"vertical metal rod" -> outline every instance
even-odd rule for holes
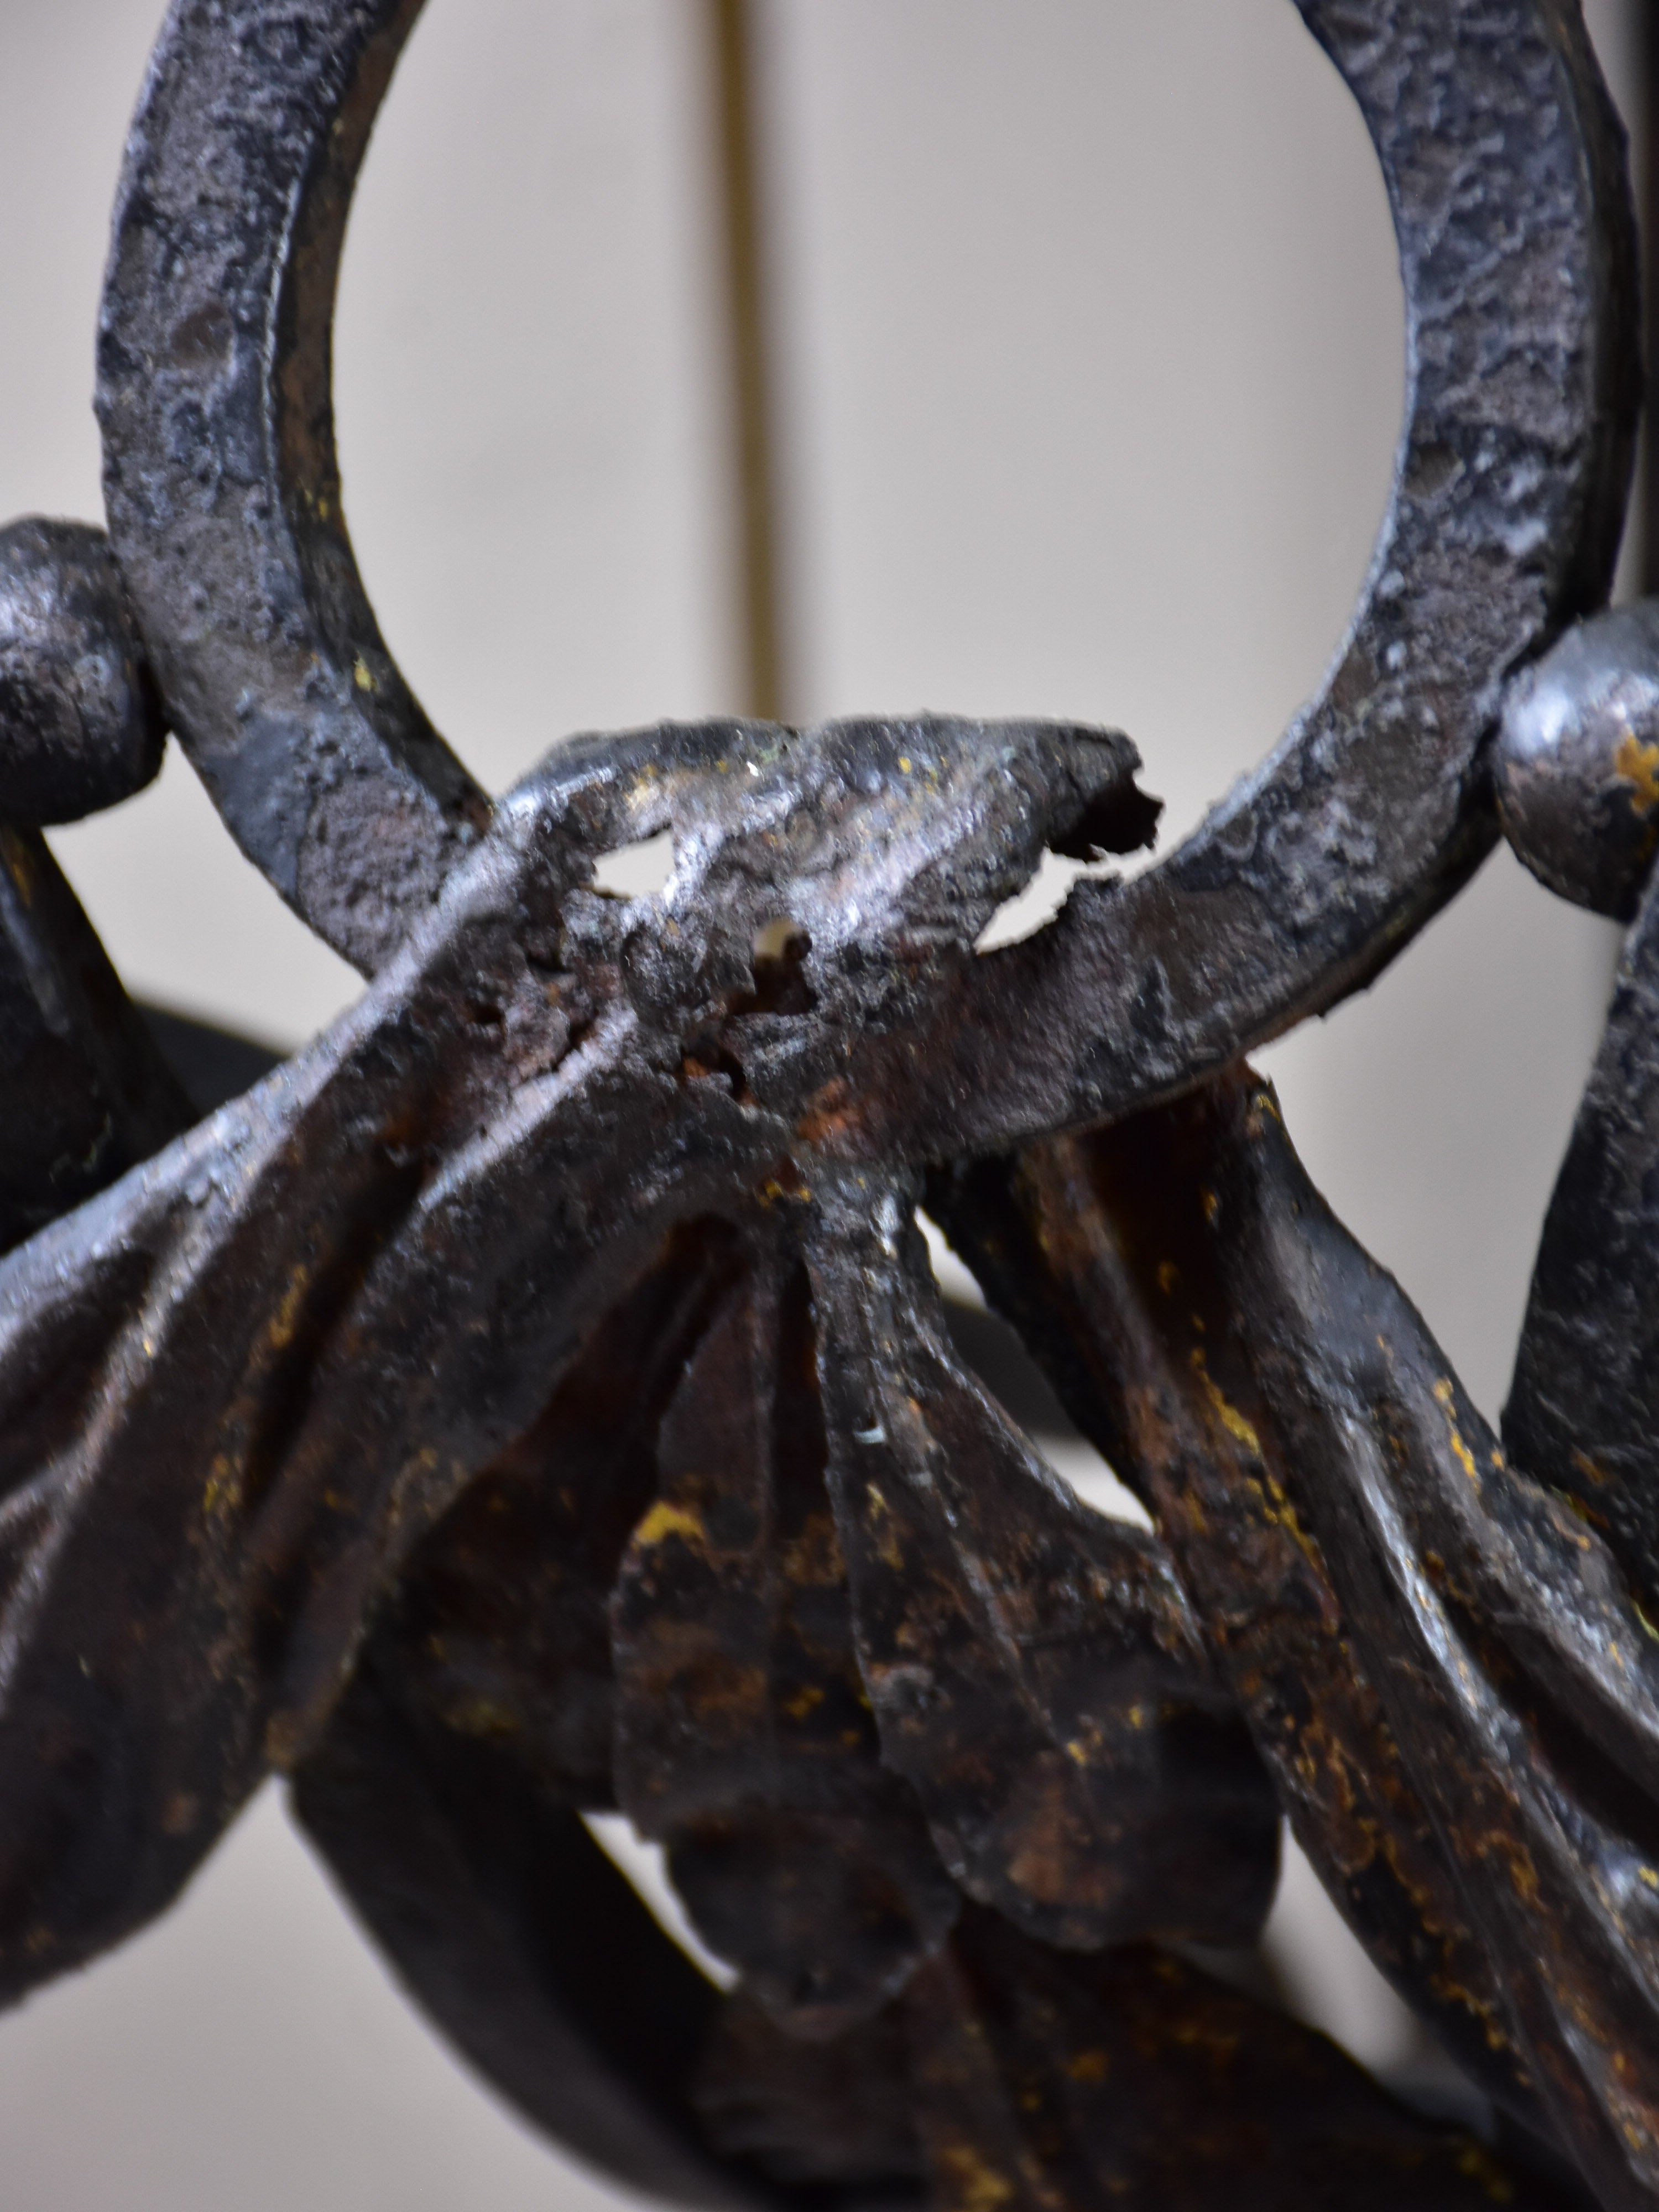
[[[778,719],[786,699],[778,572],[778,532],[764,259],[759,207],[756,89],[750,12],[755,0],[706,0],[713,50],[732,389],[738,532],[739,594],[746,712],[764,719]]]

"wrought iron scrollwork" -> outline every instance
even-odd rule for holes
[[[1056,2205],[1659,2203],[1659,1540],[1653,1515],[1659,952],[1659,617],[1604,617],[1639,409],[1638,284],[1622,139],[1571,0],[1299,0],[1366,116],[1392,199],[1408,301],[1409,402],[1391,503],[1362,604],[1322,696],[1190,840],[1131,880],[1090,880],[1026,943],[981,953],[985,925],[1051,851],[1101,857],[1152,842],[1134,747],[1108,729],[948,720],[675,726],[567,744],[492,803],[429,726],[380,636],[347,538],[331,426],[329,321],[351,185],[416,0],[174,0],[127,150],[99,338],[109,532],[25,522],[0,536],[0,1988],[14,1999],[162,1911],[270,1770],[413,1995],[480,2069],[553,2135],[628,2181],[688,2204],[827,2204],[921,2191],[962,2212]],[[1245,1052],[1372,980],[1507,834],[1552,886],[1632,922],[1606,1038],[1548,1217],[1502,1443],[1489,1431],[1407,1299],[1324,1208]],[[39,835],[151,775],[172,730],[251,861],[370,981],[356,1007],[270,1073],[195,1067],[128,1003]],[[1203,1948],[1249,1945],[1273,1897],[1282,1812],[1370,1955],[1503,2114],[1495,2142],[1399,2103],[1329,2044],[1206,1970]],[[1153,1522],[1151,1534],[1081,1505],[955,1353],[915,1218],[924,1203]],[[580,1818],[616,1808],[658,1840],[693,1922],[738,1977],[723,1996],[659,1929]],[[594,887],[603,855],[667,831],[674,865],[660,894],[621,900]]]

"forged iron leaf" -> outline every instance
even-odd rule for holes
[[[709,2141],[727,2156],[748,2158],[781,2182],[811,2185],[838,2184],[901,2199],[918,2192],[926,2169],[912,2115],[908,2059],[900,2009],[895,2005],[831,2039],[806,2041],[781,2032],[774,2017],[738,1988],[719,2010],[699,2062],[692,2091]]]
[[[817,1081],[849,1024],[912,1016],[1038,858],[1045,832],[1132,790],[1133,748],[1108,732],[922,720],[791,732],[758,725],[680,726],[567,747],[495,807],[494,823],[410,942],[319,1044],[0,1265],[0,1538],[9,1583],[0,1601],[0,1996],[19,1991],[114,1941],[165,1904],[268,1765],[289,1764],[313,1738],[342,1686],[368,1607],[434,1518],[537,1419],[594,1319],[637,1278],[673,1222],[749,1209],[787,1157],[790,1125],[754,1104],[733,1042],[781,1086]],[[754,1007],[758,935],[778,914],[806,915],[816,934],[805,978],[823,1021]],[[618,902],[586,888],[597,854],[671,826],[682,858],[662,898]],[[716,1072],[696,1059],[713,1025]]]
[[[1495,2203],[1525,2212],[1569,2212],[1577,2193],[1528,2172],[1454,2127],[1422,2118],[1388,2095],[1327,2039],[1242,1996],[1153,1946],[1135,1946],[1082,1957],[1048,1951],[985,1911],[969,1911],[944,1958],[919,1975],[903,2002],[920,2130],[941,2212],[981,2212],[987,2205],[1041,2209],[1122,2207],[1126,2212],[1281,2212],[1285,2205],[1342,2208],[1342,2212],[1485,2212]]]
[[[1211,1668],[1194,1620],[1156,1541],[1086,1510],[1047,1471],[995,1405],[954,1364],[921,1241],[890,1188],[866,1226],[867,1197],[822,1199],[811,1256],[830,1448],[830,1492],[849,1568],[860,1659],[888,1763],[917,1790],[945,1862],[965,1888],[1048,1941],[1087,1948],[1158,1929],[1221,1943],[1249,1942],[1266,1915],[1277,1872],[1278,1814],[1269,1789]]]
[[[1170,1116],[1149,1115],[1105,1139],[1067,1139],[934,1178],[927,1205],[1051,1377],[1074,1420],[1154,1513],[1304,1849],[1375,1961],[1486,2092],[1540,2128],[1547,2127],[1507,2024],[1498,1978],[1476,1937],[1424,1802],[1401,1759],[1384,1709],[1357,1655],[1323,1557],[1204,1395],[1195,1405],[1180,1361],[1148,1316],[1113,1200],[1166,1170],[1176,1132]],[[1260,1406],[1235,1377],[1229,1405],[1259,1436]]]
[[[615,1594],[617,1799],[642,1832],[666,1841],[672,1879],[710,1947],[740,1966],[751,1994],[794,2033],[823,2037],[880,2008],[946,1933],[958,1904],[910,1791],[884,1767],[854,1655],[846,1574],[823,1483],[824,1444],[804,1274],[763,1245],[747,1282],[732,1294],[694,1358],[661,1431],[659,1494],[632,1540]]]
[[[1582,2212],[1585,2201],[1571,2181],[1391,2097],[1325,2037],[1238,1992],[1167,1951],[1143,1943],[1079,1956],[1035,1943],[995,1914],[969,1905],[941,1954],[921,1968],[899,2001],[878,2019],[824,2046],[793,2046],[738,1996],[721,2008],[702,2064],[696,2093],[714,2142],[787,2179],[895,2182],[920,2172],[945,2212],[984,2212],[987,2207],[1138,2212],[1280,2212],[1287,2205],[1352,2212]]]
[[[1121,1465],[1144,1486],[1220,1634],[1231,1672],[1316,1861],[1343,1873],[1355,1808],[1352,1715],[1370,1697],[1406,1792],[1364,1808],[1370,1849],[1359,1870],[1393,1856],[1419,1881],[1425,1856],[1441,1860],[1440,1879],[1416,1898],[1423,1936],[1415,1963],[1380,1945],[1381,1961],[1448,2020],[1461,2003],[1514,2051],[1514,2067],[1606,2204],[1646,2204],[1659,2192],[1659,1650],[1607,1548],[1566,1508],[1510,1467],[1405,1297],[1336,1224],[1299,1169],[1267,1089],[1244,1073],[1121,1130],[1048,1148],[1002,1173],[1034,1234],[1000,1255],[1008,1280],[1049,1271],[1073,1293],[1073,1357],[1104,1407]],[[1299,1586],[1328,1609],[1327,1663],[1275,1711],[1287,1589],[1227,1564],[1278,1533],[1296,1545],[1312,1572]],[[1134,1329],[1137,1381],[1124,1388],[1102,1345],[1126,1325]],[[1450,1932],[1461,1955],[1486,1960],[1477,1977],[1447,1984]],[[1363,1936],[1378,1923],[1375,1893],[1364,1893]],[[1077,1227],[1050,1239],[1062,1203]],[[1401,1821],[1413,1799],[1427,1821]]]
[[[1508,676],[1606,591],[1618,542],[1639,392],[1633,240],[1618,131],[1571,0],[1299,0],[1359,100],[1388,179],[1408,298],[1410,417],[1377,560],[1337,669],[1282,745],[1160,869],[1079,889],[1054,927],[981,961],[981,926],[1050,851],[1127,850],[1151,836],[1127,741],[1108,731],[917,717],[799,732],[733,722],[580,744],[494,810],[422,716],[378,632],[343,530],[329,392],[329,319],[352,181],[416,0],[173,0],[127,151],[100,337],[110,533],[161,700],[244,850],[375,988],[319,1048],[0,1267],[0,1994],[88,1954],[165,1903],[267,1764],[301,1761],[307,1818],[426,2002],[526,2109],[629,2179],[710,2203],[768,2192],[694,2148],[688,2057],[708,2008],[585,1844],[567,1801],[604,1789],[610,1685],[599,1604],[647,1481],[672,1370],[689,1359],[617,1603],[622,1795],[664,1834],[702,1923],[796,2026],[830,2029],[899,1985],[921,2124],[943,2206],[1207,2201],[1229,2160],[1259,2201],[1550,2202],[1146,1948],[1061,1960],[979,1912],[932,1959],[951,1906],[906,1788],[964,1885],[1063,1945],[1161,1929],[1236,1941],[1265,1908],[1277,1828],[1234,1693],[1310,1844],[1397,1978],[1489,2081],[1567,2142],[1610,2206],[1659,2198],[1659,1833],[1651,1632],[1614,1559],[1651,1595],[1644,937],[1545,1244],[1511,1427],[1582,1517],[1509,1470],[1410,1309],[1325,1215],[1249,1085],[956,1179],[959,1228],[1011,1304],[1048,1320],[1076,1402],[1158,1509],[1170,1550],[1085,1515],[953,1364],[895,1177],[1175,1097],[1243,1048],[1369,981],[1475,867],[1495,833],[1486,743]],[[28,1127],[0,1193],[11,1236],[89,1190],[172,1131],[180,1107],[109,973],[62,1019],[63,946],[88,943],[70,906],[43,939],[19,915],[40,854],[0,823],[9,1091]],[[753,1259],[744,1284],[649,1273],[677,1224],[739,1223],[783,1194],[807,1225],[817,1342],[796,1273]],[[774,2051],[769,2152],[830,2176],[902,2174],[902,2128],[836,2162],[823,2140],[850,2082],[815,2108]],[[584,888],[596,851],[668,828],[676,854],[662,897],[619,906]],[[635,2051],[585,1936],[611,1937],[664,2004]],[[1237,2061],[1237,2027],[1279,2069],[1277,2092]],[[872,1915],[853,1857],[901,1898]]]
[[[617,1072],[629,1024],[603,1024],[570,1060],[570,1013],[531,966],[521,940],[574,870],[544,817],[526,811],[452,888],[426,933],[326,1038],[112,1188],[0,1262],[0,1991],[11,1995],[112,1942],[166,1903],[267,1766],[296,1752],[337,1695],[367,1601],[434,1512],[532,1418],[609,1281],[621,1286],[659,1236],[650,1184],[617,1185],[607,1170],[619,1133],[673,1118],[678,1097]]]
[[[613,1691],[610,1604],[623,1550],[656,1491],[658,1429],[690,1355],[744,1263],[738,1235],[729,1224],[714,1220],[678,1225],[646,1276],[588,1335],[543,1413],[465,1492],[416,1547],[379,1611],[365,1653],[385,1691],[417,1733],[434,1728],[488,1741],[553,1796],[591,1810],[612,1807]]]

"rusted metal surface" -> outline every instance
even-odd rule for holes
[[[1639,312],[1622,143],[1571,0],[1303,0],[1372,129],[1399,227],[1412,349],[1408,423],[1377,560],[1337,672],[1272,758],[1168,860],[1127,883],[1091,881],[1026,945],[981,956],[985,927],[1051,852],[1101,858],[1149,844],[1159,811],[1121,733],[1038,721],[708,722],[572,742],[492,804],[433,733],[385,651],[350,557],[331,440],[328,319],[351,182],[415,7],[407,0],[177,0],[143,95],[119,195],[99,355],[111,536],[31,524],[7,534],[19,681],[0,702],[0,1082],[7,1113],[0,1258],[0,1990],[14,1999],[161,1912],[272,1768],[371,1934],[434,2021],[537,2124],[630,2185],[699,2206],[930,2197],[941,2207],[1251,2204],[1659,2205],[1659,1593],[1650,1499],[1655,1048],[1650,613],[1559,633],[1604,600],[1632,459]],[[1636,920],[1605,1044],[1552,1210],[1500,1447],[1404,1297],[1322,1207],[1243,1051],[1370,980],[1478,866],[1500,830],[1557,890]],[[113,799],[153,768],[163,726],[176,731],[249,858],[372,981],[358,1006],[270,1073],[127,1002],[31,823]],[[1254,1943],[1273,1896],[1282,1813],[1370,1954],[1502,2118],[1477,2136],[1401,2104],[1325,2042],[1194,1962]],[[915,1222],[923,1200],[1154,1523],[1112,1522],[1074,1498],[959,1357]],[[659,1929],[582,1823],[613,1808],[655,1840],[696,1929],[738,1978],[723,1996]],[[674,857],[661,893],[621,900],[595,888],[604,855],[666,832]]]
[[[1090,1954],[1060,1952],[1024,1938],[995,1914],[969,1906],[945,1949],[914,1978],[902,1999],[876,2021],[802,2062],[808,2047],[781,2041],[738,1998],[715,2025],[696,2099],[718,2139],[793,2180],[928,2184],[934,2202],[959,2212],[988,2203],[1029,2208],[1127,2203],[1206,2212],[1218,2203],[1263,2209],[1300,2203],[1369,2207],[1568,2207],[1583,2202],[1567,2178],[1526,2169],[1466,2131],[1407,2112],[1328,2042],[1158,1946],[1135,1945]]]
[[[1382,1967],[1496,2095],[1570,2145],[1607,2203],[1650,2202],[1659,2169],[1659,2041],[1654,2037],[1655,1733],[1659,1652],[1622,1549],[1602,1541],[1565,1503],[1510,1465],[1402,1294],[1333,1220],[1295,1162],[1270,1091],[1243,1071],[1179,1105],[968,1171],[937,1200],[1006,1304],[1036,1299],[1054,1372],[1080,1419],[1146,1496],[1218,1640],[1224,1668],[1306,1848]]]

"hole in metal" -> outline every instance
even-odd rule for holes
[[[811,946],[811,936],[799,924],[785,916],[768,921],[757,931],[751,946],[751,964],[754,988],[733,1000],[730,1010],[733,1017],[748,1014],[803,1015],[812,1011],[817,1000],[804,974],[804,963]]]
[[[602,856],[594,866],[593,887],[605,895],[626,899],[659,896],[665,888],[673,872],[674,853],[672,832],[666,830],[649,838],[623,846]]]
[[[1081,877],[1104,878],[1121,871],[1105,862],[1084,860],[1045,850],[1037,872],[1022,890],[997,908],[975,943],[976,953],[989,952],[1032,936],[1052,920],[1064,904],[1075,882]]]

